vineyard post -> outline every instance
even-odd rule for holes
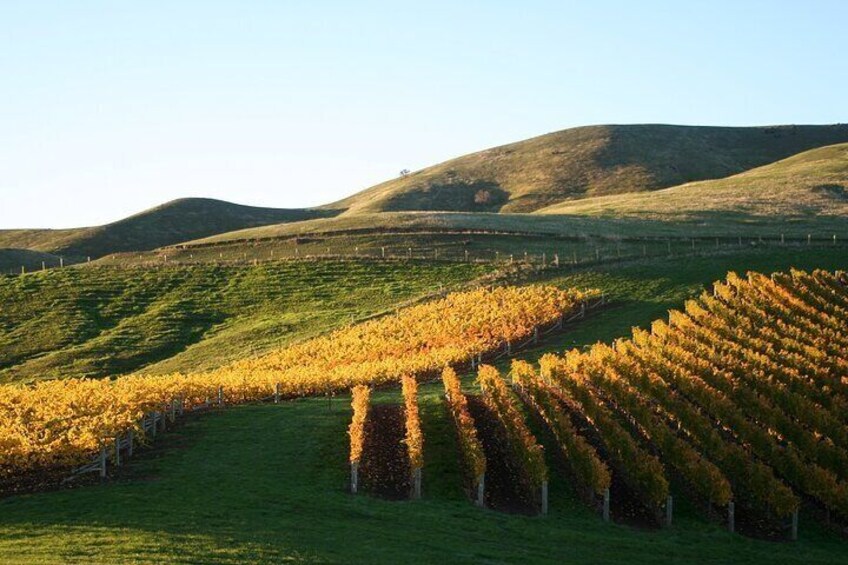
[[[60,259],[60,268],[64,266],[64,260],[61,256]]]
[[[217,393],[217,402],[219,407],[223,407],[223,387],[219,385]]]
[[[485,472],[477,478],[477,494],[475,503],[479,507],[484,507],[485,503],[484,495],[485,483]]]
[[[179,414],[180,416],[184,415],[185,407],[185,399],[184,395],[179,395],[178,399],[179,405]]]
[[[127,435],[128,443],[128,447],[127,456],[132,458],[134,447],[134,430],[130,428]]]
[[[171,403],[170,404],[170,418],[171,422],[174,422],[176,418],[176,399],[173,399]]]
[[[542,255],[542,266],[545,267],[547,266],[546,256],[546,252],[543,252]]]
[[[115,466],[121,466],[120,447],[121,437],[119,433],[114,439],[114,448],[115,452],[114,461]]]
[[[798,537],[798,511],[797,509],[793,511],[791,520],[790,541],[797,541]]]
[[[808,234],[807,239],[807,244],[808,246],[811,245],[811,234]]]
[[[482,363],[482,353],[478,353],[477,358],[477,364],[479,367]]]
[[[498,262],[499,260],[499,251],[495,251],[495,262]]]
[[[358,490],[358,473],[359,461],[352,461],[351,464],[351,493],[356,494]]]
[[[281,384],[279,382],[275,384],[274,397],[274,402],[275,404],[279,404],[280,400],[280,396]]]
[[[605,488],[603,495],[603,504],[602,517],[604,522],[610,522],[610,492],[609,488]]]
[[[558,254],[554,254],[554,264],[557,269],[560,265],[559,259],[559,255]]]
[[[151,437],[155,438],[157,429],[157,422],[156,420],[157,414],[156,412],[152,412],[150,416],[151,420]]]
[[[162,408],[162,409],[160,413],[161,431],[166,431],[166,423],[167,405],[163,403]]]
[[[546,480],[541,483],[541,515],[548,515],[548,481]]]
[[[833,245],[837,245],[837,236],[835,233],[833,236]]]
[[[728,503],[728,531],[733,534],[735,530],[735,506],[733,501]]]
[[[781,237],[781,245],[784,245],[785,243],[785,236],[782,232]]]
[[[512,352],[511,345],[510,341],[506,341],[506,354],[507,356],[511,356]]]
[[[421,493],[422,473],[421,468],[416,468],[413,472],[413,499],[421,499]]]
[[[42,261],[42,271],[46,270],[46,262],[44,261]]]
[[[465,252],[464,250],[465,262],[468,262],[469,260],[469,252],[466,248]]]
[[[538,327],[535,327],[533,333],[533,342],[534,344],[538,344],[539,340],[539,331]]]
[[[673,520],[673,498],[670,494],[667,499],[666,506],[666,527],[671,527]]]
[[[385,247],[381,247],[381,258],[385,258]]]
[[[100,468],[99,472],[101,479],[105,479],[107,475],[106,473],[107,457],[107,452],[105,443],[102,443],[100,453]]]

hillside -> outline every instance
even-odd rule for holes
[[[2,248],[0,251],[0,273],[20,273],[21,267],[23,267],[28,271],[42,268],[42,266],[49,267],[54,267],[60,265],[60,260],[58,256],[52,254],[25,249],[7,248]]]
[[[751,127],[716,127],[661,125],[606,125],[572,128],[456,158],[380,184],[324,207],[333,210],[344,210],[346,214],[394,211],[530,212],[567,200],[596,196],[656,190],[692,181],[721,178],[776,161],[809,149],[848,141],[848,125]]]
[[[247,206],[206,198],[188,198],[175,200],[112,223],[95,227],[55,230],[0,230],[0,246],[31,249],[61,255],[79,257],[98,257],[117,252],[148,250],[167,245],[219,233],[256,226],[298,221],[332,215],[332,212],[300,209],[278,209]]]
[[[154,562],[206,562],[225,563],[299,561],[338,563],[400,563],[409,561],[409,547],[426,535],[428,540],[415,555],[417,562],[476,562],[543,563],[556,562],[653,563],[663,560],[698,562],[706,560],[739,563],[845,563],[844,537],[824,526],[811,509],[802,510],[800,539],[793,543],[772,542],[726,532],[720,517],[708,517],[682,485],[672,485],[675,503],[675,525],[660,529],[625,523],[605,523],[578,495],[548,436],[541,435],[552,471],[550,484],[551,510],[546,517],[531,517],[474,508],[462,487],[464,471],[441,383],[421,384],[420,402],[425,439],[424,498],[420,501],[387,501],[372,496],[347,494],[350,410],[347,394],[334,399],[316,397],[281,403],[238,406],[184,417],[118,468],[110,467],[110,479],[67,489],[5,498],[4,519],[0,529],[0,558],[5,563],[32,563],[82,560],[93,563]],[[544,282],[563,287],[595,287],[608,292],[614,306],[545,339],[537,349],[519,355],[533,362],[545,351],[560,351],[628,335],[632,325],[645,326],[731,270],[755,269],[769,271],[795,266],[837,268],[845,264],[824,250],[805,255],[763,254],[751,251],[735,256],[691,259],[668,270],[666,262],[617,266],[579,273],[549,273]],[[373,393],[377,403],[398,403],[398,390],[383,390]],[[347,289],[328,284],[321,292],[346,295]],[[473,389],[470,376],[466,378],[467,389]]]
[[[70,376],[105,376],[131,372],[144,367],[147,372],[217,367],[228,361],[363,317],[398,303],[433,291],[440,285],[460,284],[485,272],[489,267],[463,264],[413,264],[341,261],[290,262],[239,267],[206,265],[183,268],[130,269],[90,266],[50,270],[16,277],[0,277],[0,381],[29,380]]]
[[[706,226],[735,219],[752,221],[758,218],[782,218],[788,223],[828,217],[848,222],[848,144],[839,144],[804,152],[781,161],[722,179],[690,183],[649,193],[612,195],[559,204],[539,210],[541,214],[575,215],[611,218],[626,218],[665,222],[694,221]]]

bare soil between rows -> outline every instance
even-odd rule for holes
[[[411,472],[407,449],[403,441],[405,437],[405,419],[403,406],[391,404],[375,404],[370,407],[365,424],[365,437],[360,469],[362,486],[367,493],[391,500],[401,500],[410,498],[411,486]]]

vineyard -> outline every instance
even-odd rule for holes
[[[167,410],[177,402],[180,411],[206,405],[247,403],[272,397],[277,399],[338,392],[359,384],[377,386],[400,382],[403,375],[434,376],[445,366],[466,363],[496,350],[509,350],[516,341],[536,335],[539,327],[561,323],[564,316],[579,308],[592,294],[541,286],[499,287],[450,294],[442,299],[402,309],[396,313],[344,328],[259,357],[238,362],[213,372],[125,377],[110,380],[74,379],[45,381],[30,385],[6,385],[0,388],[0,469],[4,477],[37,470],[82,464],[115,438],[132,430],[143,441],[145,435],[140,423],[144,413]],[[415,446],[421,434],[410,428],[408,445]],[[420,464],[420,453],[411,453],[414,465]],[[415,401],[410,401],[406,411],[410,413]],[[413,384],[405,387],[414,396]]]
[[[668,322],[656,320],[650,331],[635,329],[631,338],[556,355],[544,354],[536,367],[525,361],[513,360],[510,372],[512,390],[496,368],[483,364],[477,373],[480,395],[466,395],[454,370],[448,367],[442,374],[447,410],[455,430],[468,495],[480,506],[547,513],[549,468],[544,448],[527,424],[534,422],[546,430],[550,451],[559,455],[578,495],[609,521],[611,513],[627,522],[620,505],[635,507],[640,520],[659,525],[673,524],[673,485],[678,485],[706,518],[756,536],[797,536],[799,510],[803,504],[816,519],[844,524],[848,519],[848,323],[848,278],[842,272],[792,272],[767,276],[753,272],[742,278],[733,273],[679,311],[670,311]],[[514,504],[505,503],[498,491],[508,490]],[[534,417],[526,420],[519,403]],[[420,438],[406,445],[421,445]]]

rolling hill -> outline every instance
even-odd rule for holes
[[[333,211],[297,209],[280,209],[245,206],[218,200],[202,198],[186,198],[172,201],[115,222],[101,226],[72,229],[50,230],[0,230],[0,246],[4,247],[28,249],[75,257],[98,257],[117,252],[146,250],[214,234],[256,226],[305,220],[333,215]]]
[[[693,181],[722,178],[779,160],[809,149],[848,141],[848,125],[749,127],[713,127],[646,124],[642,125],[606,125],[572,128],[463,156],[383,183],[322,208],[342,211],[346,214],[398,211],[531,212],[563,201],[595,196],[655,190]]]
[[[727,178],[689,183],[653,192],[612,195],[559,204],[539,210],[540,214],[575,215],[614,218],[628,218],[655,221],[695,221],[704,226],[737,218],[751,222],[759,218],[782,218],[788,223],[812,219],[834,218],[848,223],[848,144],[838,144],[804,152],[775,163],[747,171]]]

